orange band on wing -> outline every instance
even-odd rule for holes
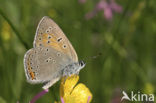
[[[33,72],[29,71],[30,77],[31,75],[32,80],[35,79],[35,76]]]
[[[32,73],[32,69],[30,65],[30,61],[28,61],[28,71],[30,76],[32,80],[35,79],[35,75],[33,71]]]
[[[43,38],[42,43],[44,46],[49,46],[54,48],[58,51],[68,52],[67,49],[63,49],[62,46],[63,46],[63,42],[58,43],[56,36],[53,34],[49,35],[53,37],[47,40],[48,36],[48,34],[44,34]],[[49,44],[48,42],[49,40]]]

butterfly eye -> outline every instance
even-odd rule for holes
[[[81,61],[80,65],[83,66],[83,63]]]
[[[80,61],[79,64],[81,67],[85,65],[86,64],[82,61]]]
[[[46,49],[46,51],[49,51],[49,49]]]

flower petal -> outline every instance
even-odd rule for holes
[[[107,20],[111,20],[113,15],[112,11],[110,7],[108,7],[104,9],[104,16]]]
[[[118,5],[116,2],[112,1],[110,5],[110,6],[112,9],[113,10],[118,13],[120,13],[124,10],[122,10],[122,6]]]
[[[66,77],[62,78],[60,88],[60,96],[63,97],[67,95],[71,95],[70,94],[74,87],[77,83],[79,79],[79,76],[77,75],[72,75],[72,76],[65,78]],[[66,79],[66,80],[65,81],[65,79]]]
[[[75,86],[77,83],[79,79],[79,76],[77,75],[72,75],[72,76],[65,78],[66,77],[62,78],[60,88],[60,95],[62,99],[60,100],[62,100],[66,103],[87,103],[91,102],[92,99],[92,95],[90,91],[85,85],[81,83],[76,86]]]
[[[77,85],[73,90],[71,94],[71,97],[75,99],[73,103],[87,103],[88,99],[88,98],[90,95],[90,99],[88,103],[91,102],[92,98],[92,95],[90,91],[84,84],[81,83]]]

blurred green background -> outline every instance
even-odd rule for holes
[[[119,103],[123,90],[130,94],[132,91],[150,94],[151,93],[156,93],[156,29],[156,0],[116,0],[115,2],[122,7],[122,11],[118,13],[114,11],[111,19],[108,20],[104,15],[102,10],[97,12],[95,9],[96,15],[89,19],[86,19],[85,15],[89,12],[94,11],[97,4],[101,1],[97,0],[88,0],[84,2],[76,0],[9,0],[0,0],[0,103],[16,103],[18,100],[21,103],[28,103],[36,94],[42,90],[42,84],[34,85],[27,83],[24,71],[23,58],[26,51],[33,47],[33,41],[38,22],[44,16],[49,16],[60,26],[71,42],[76,50],[80,60],[86,58],[96,55],[100,52],[103,54],[97,58],[87,61],[87,65],[80,73],[80,78],[79,82],[84,83],[89,88],[93,95],[92,103]],[[45,95],[36,102],[38,103],[54,103],[54,101],[59,101],[59,86],[60,82],[57,82],[54,86],[50,88],[50,92]],[[109,0],[104,2],[110,2]]]

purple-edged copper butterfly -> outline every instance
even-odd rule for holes
[[[73,74],[79,74],[79,72],[85,65],[86,64],[82,61],[78,61],[78,58],[76,53],[70,42],[57,24],[50,18],[46,16],[44,16],[40,21],[37,28],[33,44],[33,48],[27,51],[24,57],[24,66],[26,77],[28,82],[33,84],[38,83],[42,83],[46,84],[42,87],[44,89],[48,89],[50,87],[59,80],[60,80],[60,78],[65,76],[69,76]]]

